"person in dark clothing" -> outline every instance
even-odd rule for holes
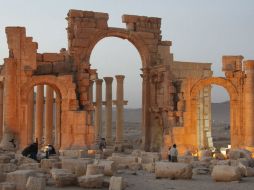
[[[105,150],[106,146],[106,142],[105,138],[101,138],[101,140],[99,144],[99,148],[102,152],[104,148]]]
[[[53,145],[48,144],[46,151],[46,158],[48,159],[50,155],[56,154],[56,153],[55,149]]]
[[[171,154],[170,153],[171,147],[169,147],[168,152],[168,160],[170,163],[171,159]]]
[[[38,143],[37,141],[33,143],[28,146],[22,151],[22,155],[26,157],[28,157],[32,159],[37,160],[38,147]]]

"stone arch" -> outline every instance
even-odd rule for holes
[[[189,131],[195,138],[197,148],[200,148],[200,145],[198,141],[199,135],[200,134],[197,128],[197,98],[198,92],[206,86],[214,84],[222,87],[225,88],[228,93],[230,97],[230,128],[231,146],[234,147],[239,147],[241,143],[241,139],[240,135],[242,130],[240,126],[241,126],[240,111],[241,110],[240,103],[239,93],[238,90],[234,84],[229,80],[225,78],[219,77],[212,77],[208,78],[204,78],[195,83],[191,89],[190,95],[191,99],[191,124],[189,130]]]
[[[65,95],[66,97],[68,92],[67,90],[63,83],[61,83],[57,77],[53,76],[32,76],[21,88],[21,96],[22,100],[26,102],[26,100],[30,91],[34,86],[39,85],[45,84],[50,86],[53,87],[57,94],[58,95],[63,99],[64,99]]]
[[[138,33],[127,31],[129,30],[122,29],[116,28],[118,29],[111,28],[108,30],[103,30],[99,32],[98,32],[89,39],[90,40],[88,44],[89,44],[87,51],[84,52],[84,60],[82,61],[89,62],[90,56],[92,51],[97,43],[101,40],[108,37],[115,37],[128,40],[130,43],[134,45],[134,46],[138,51],[142,61],[142,67],[144,68],[148,67],[150,60],[149,54],[149,50],[148,49],[143,41],[142,37],[137,34]]]
[[[220,86],[224,87],[227,91],[229,93],[230,99],[235,100],[239,99],[238,98],[238,94],[239,94],[237,89],[232,83],[232,82],[222,77],[209,77],[211,78],[207,78],[199,80],[191,89],[191,97],[194,98],[195,98],[200,90],[206,86],[214,84]]]

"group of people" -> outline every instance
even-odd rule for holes
[[[33,143],[29,145],[22,151],[22,155],[38,161],[45,158],[48,159],[50,155],[52,155],[56,154],[56,151],[53,145],[48,144],[47,146],[42,147],[42,150],[39,155],[39,150],[38,139],[35,139],[37,140]],[[41,158],[38,158],[38,154],[39,156]]]
[[[173,144],[173,147],[169,147],[168,154],[168,158],[169,162],[177,162],[178,160],[177,161],[178,151],[176,147],[176,144]]]

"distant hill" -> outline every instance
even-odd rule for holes
[[[230,121],[230,105],[229,101],[225,101],[227,102],[216,103],[212,103],[212,120],[216,122],[217,123],[229,123]]]
[[[229,101],[225,101],[227,102],[216,103],[212,103],[212,120],[217,123],[229,123],[230,119],[230,108]],[[129,108],[124,110],[124,118],[125,122],[134,123],[140,123],[141,121],[142,116],[142,112],[141,108],[133,109],[132,109]],[[116,113],[114,108],[113,110],[113,114],[112,117],[114,122],[116,118]]]

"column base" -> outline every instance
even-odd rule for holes
[[[0,148],[4,150],[14,151],[15,150],[18,148],[17,140],[13,134],[12,133],[8,133],[4,132],[3,135],[0,145]]]

